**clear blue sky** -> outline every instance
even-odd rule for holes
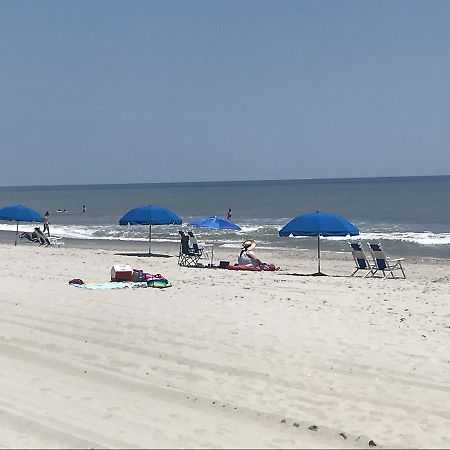
[[[114,183],[417,175],[450,174],[450,1],[187,1],[37,1],[0,1],[0,185]]]

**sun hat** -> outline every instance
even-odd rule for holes
[[[253,240],[247,240],[243,242],[241,248],[247,250],[253,250],[256,246],[256,242]]]

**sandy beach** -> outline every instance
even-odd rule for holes
[[[171,258],[144,258],[119,256],[115,250],[98,248],[40,247],[36,245],[1,243],[0,296],[0,447],[11,448],[140,448],[145,447],[312,448],[369,448],[369,440],[380,447],[450,447],[450,367],[449,338],[450,263],[445,260],[422,260],[409,258],[404,264],[407,280],[392,280],[349,278],[354,268],[351,254],[323,253],[322,267],[329,277],[295,276],[316,271],[315,252],[262,253],[265,259],[282,267],[279,272],[250,273],[178,267],[173,246],[166,249]],[[67,284],[70,279],[80,278],[87,282],[107,282],[112,264],[122,263],[166,276],[174,286],[166,289],[83,290]],[[235,250],[217,249],[217,259],[236,260]]]

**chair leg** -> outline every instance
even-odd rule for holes
[[[186,267],[195,267],[198,265],[199,255],[193,255],[180,253],[178,262],[179,266]]]

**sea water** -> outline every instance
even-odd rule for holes
[[[450,176],[422,177],[300,180],[188,183],[106,185],[16,187],[0,187],[0,207],[15,204],[23,204],[43,213],[48,210],[51,232],[67,239],[144,241],[148,239],[148,226],[119,226],[118,221],[126,212],[134,207],[151,204],[171,209],[183,219],[183,226],[152,226],[152,239],[156,242],[179,242],[179,228],[187,228],[191,220],[212,215],[226,216],[228,208],[232,209],[232,221],[242,228],[241,232],[218,231],[198,228],[195,233],[201,242],[215,242],[219,245],[238,248],[244,239],[256,239],[259,248],[312,249],[316,244],[315,238],[280,238],[277,231],[295,216],[319,210],[343,216],[359,228],[361,234],[354,240],[382,242],[388,254],[397,256],[408,255],[450,258]],[[322,245],[323,250],[348,251],[348,238],[324,238]],[[15,224],[0,223],[0,230],[15,230]],[[19,229],[32,229],[33,225],[22,224]]]

